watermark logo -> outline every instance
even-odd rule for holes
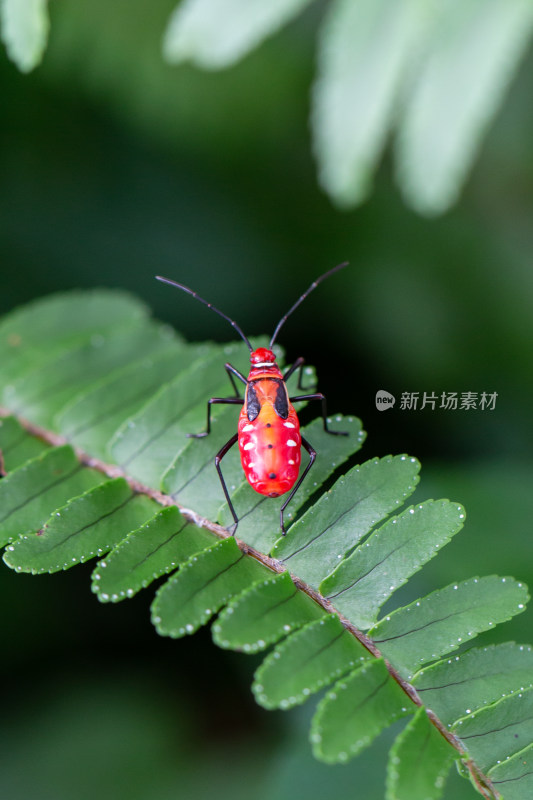
[[[400,410],[422,410],[426,408],[432,410],[436,409],[470,411],[474,410],[491,411],[495,409],[498,392],[477,392],[467,391],[465,392],[442,392],[438,395],[434,392],[402,392],[399,406]]]
[[[391,394],[384,390],[379,390],[376,394],[375,401],[377,409],[381,411],[387,410],[392,408],[396,401],[395,397]]]
[[[498,392],[478,392],[469,391],[463,392],[450,392],[444,391],[439,393],[433,392],[412,392],[402,391],[397,408],[401,411],[414,411],[427,409],[433,411],[437,410],[454,411],[491,411],[495,410]],[[396,397],[385,390],[378,390],[375,397],[376,408],[381,411],[390,409],[396,404]]]

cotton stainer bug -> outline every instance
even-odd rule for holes
[[[231,531],[234,535],[239,521],[229,495],[219,463],[234,444],[238,442],[242,466],[248,483],[256,492],[269,497],[277,497],[289,493],[280,510],[280,529],[285,536],[284,511],[305,478],[316,458],[316,452],[307,440],[301,436],[298,417],[292,403],[299,401],[320,400],[324,430],[331,435],[347,435],[347,432],[335,431],[328,429],[326,400],[322,392],[289,397],[285,382],[298,369],[298,389],[305,389],[301,384],[304,360],[301,356],[283,374],[277,364],[273,346],[281,328],[288,318],[310,293],[324,280],[347,265],[345,261],[316,279],[282,318],[277,325],[267,348],[262,347],[254,349],[238,324],[186,286],[161,276],[156,276],[158,280],[176,287],[191,295],[230,323],[249,348],[251,368],[247,378],[228,362],[224,365],[235,392],[235,397],[213,397],[208,400],[206,432],[187,435],[197,438],[208,436],[211,428],[211,408],[213,404],[229,404],[242,405],[238,423],[238,430],[215,456],[215,464],[226,499],[234,520]],[[302,444],[309,455],[309,461],[299,478]],[[240,398],[235,377],[246,385],[245,398]]]

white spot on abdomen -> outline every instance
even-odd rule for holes
[[[247,424],[242,430],[242,432],[249,432],[253,430],[254,430],[254,426],[251,424]]]
[[[243,447],[244,450],[250,450],[254,448],[255,447],[255,443],[253,442],[247,442]]]
[[[293,447],[297,446],[297,442],[292,439],[288,439],[290,440],[287,440],[287,446],[292,447]]]
[[[295,425],[291,422],[286,422],[285,421],[284,426],[290,428],[295,428]]]

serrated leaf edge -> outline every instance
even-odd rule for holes
[[[146,495],[162,506],[176,506],[183,516],[198,527],[207,529],[220,539],[229,538],[233,536],[222,526],[203,517],[191,509],[184,508],[171,497],[132,478],[120,468],[93,457],[78,448],[73,449],[81,465],[98,470],[110,478],[124,477],[133,492]],[[296,587],[307,594],[329,614],[337,615],[342,625],[378,660],[383,660],[388,672],[417,708],[424,706],[414,687],[404,679],[389,661],[383,657],[371,638],[360,630],[334,608],[331,603],[316,590],[289,572],[291,579]],[[482,795],[490,800],[499,797],[490,780],[469,757],[460,740],[440,720],[437,715],[427,709],[428,718],[441,734],[458,753],[469,772],[474,783]],[[43,428],[23,418],[16,417],[20,425],[30,434],[55,447],[67,445],[72,446],[66,438]],[[243,554],[253,557],[276,574],[288,571],[284,564],[269,556],[262,553],[241,540],[233,537],[236,544]],[[14,416],[9,409],[0,406],[0,417]]]

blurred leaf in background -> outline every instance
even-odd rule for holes
[[[319,55],[311,120],[321,184],[338,207],[351,207],[365,200],[372,186],[372,178],[391,128],[398,127],[397,175],[407,203],[425,215],[440,214],[455,202],[487,128],[502,103],[505,92],[530,41],[533,28],[533,9],[527,0],[450,0],[441,4],[412,0],[333,0],[319,29]],[[232,66],[312,4],[310,0],[272,0],[267,4],[245,0],[184,0],[173,10],[163,36],[163,54],[169,63],[179,64],[188,61],[210,71]],[[2,0],[3,37],[10,56],[23,72],[40,63],[48,34],[47,0]],[[127,24],[131,22],[131,9],[118,8]]]
[[[23,72],[29,72],[40,63],[47,43],[49,28],[49,20],[47,8],[47,0],[2,0],[0,7],[0,18],[2,29],[2,38],[10,58],[19,68]]]

